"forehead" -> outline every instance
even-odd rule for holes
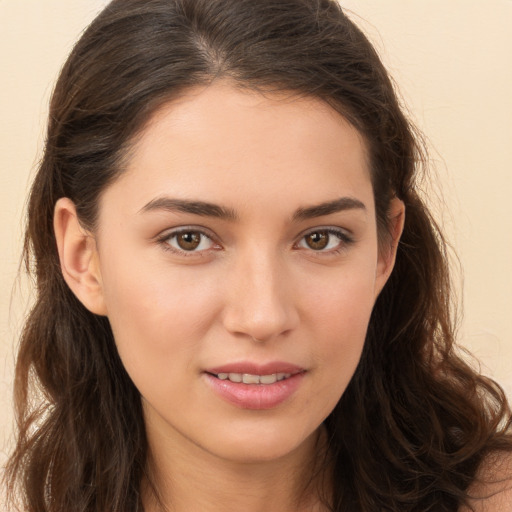
[[[289,94],[263,93],[238,89],[228,82],[218,82],[211,85],[190,90],[180,98],[172,101],[160,108],[141,132],[132,149],[125,171],[113,187],[123,188],[123,195],[131,200],[134,208],[139,208],[159,195],[165,194],[184,199],[200,199],[221,203],[238,210],[256,205],[262,208],[285,206],[289,199],[295,199],[302,204],[314,204],[344,196],[358,196],[367,203],[373,201],[364,140],[357,130],[336,111],[320,99]]]

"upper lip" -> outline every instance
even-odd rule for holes
[[[268,375],[280,373],[291,374],[296,374],[304,371],[304,368],[291,363],[275,361],[262,364],[255,363],[255,362],[242,361],[240,362],[236,362],[224,364],[220,366],[208,368],[205,372],[217,375],[221,373],[232,373],[258,375]]]

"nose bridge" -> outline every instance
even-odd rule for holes
[[[256,247],[252,245],[238,255],[229,279],[230,292],[224,318],[226,328],[233,333],[246,335],[251,338],[261,341],[276,337],[292,329],[298,321],[298,316],[294,305],[289,282],[287,275],[286,263],[275,248]]]

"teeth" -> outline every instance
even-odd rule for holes
[[[243,374],[242,379],[244,384],[259,384],[260,382],[260,377],[256,375],[247,374]]]
[[[285,379],[291,377],[291,374],[285,373],[281,373],[266,375],[255,375],[251,374],[231,373],[219,373],[216,377],[222,380],[229,380],[234,383],[255,384],[261,384],[266,385],[274,383]]]

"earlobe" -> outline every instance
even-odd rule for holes
[[[398,245],[404,227],[405,217],[405,206],[402,200],[395,197],[391,201],[388,216],[388,231],[389,235],[387,239],[383,241],[379,250],[376,281],[375,292],[375,299],[378,296],[388,279],[394,267]]]
[[[76,211],[74,203],[69,198],[62,198],[57,201],[54,211],[54,229],[63,277],[70,288],[75,295],[90,312],[100,315],[106,315],[106,309],[104,301],[98,253],[94,237],[81,226]]]

